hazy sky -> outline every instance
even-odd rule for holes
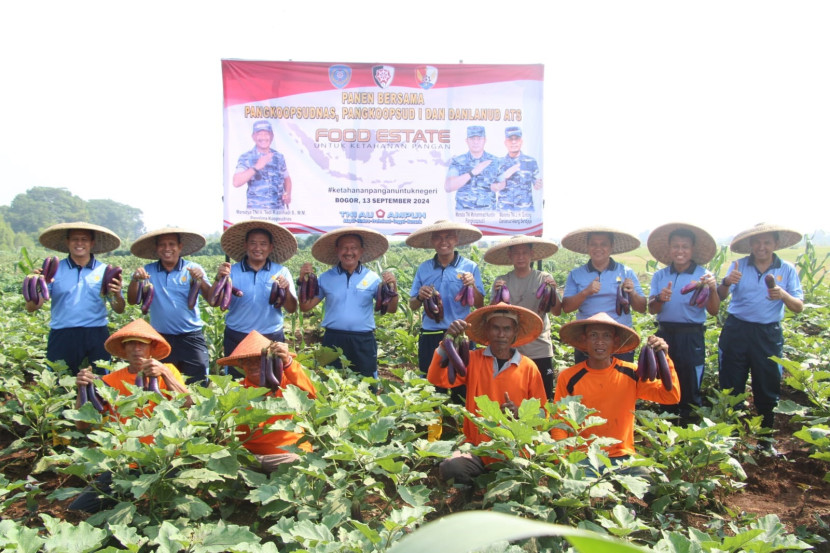
[[[760,221],[777,222],[806,233],[829,227],[826,216],[830,178],[830,3],[824,1],[570,2],[334,2],[143,2],[130,5],[122,2],[6,2],[0,10],[0,58],[4,72],[0,98],[4,111],[0,128],[0,204],[8,205],[15,195],[35,186],[64,187],[84,199],[110,198],[142,209],[148,230],[168,225],[189,226],[206,233],[222,230],[222,110],[221,59],[402,63],[542,63],[545,67],[545,235],[558,241],[567,232],[589,224],[611,225],[635,233],[675,220],[694,222],[720,237],[730,236]]]

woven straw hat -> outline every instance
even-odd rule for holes
[[[713,237],[703,229],[686,223],[668,223],[653,230],[647,240],[647,247],[652,256],[661,263],[668,266],[672,263],[669,245],[669,238],[671,233],[679,229],[686,229],[695,236],[691,259],[698,265],[704,265],[713,259],[717,251],[717,246]]]
[[[461,246],[473,243],[481,239],[483,233],[475,227],[466,223],[454,222],[443,220],[439,220],[432,224],[417,230],[408,236],[404,242],[411,247],[427,249],[433,249],[432,241],[432,233],[453,230],[457,231],[458,235],[458,246]]]
[[[388,248],[388,241],[384,235],[376,231],[360,227],[352,226],[338,229],[327,233],[320,237],[312,246],[312,256],[317,260],[328,265],[336,265],[339,261],[336,246],[337,240],[344,235],[356,235],[362,237],[364,252],[360,259],[362,263],[370,262],[382,256]]]
[[[489,344],[486,328],[488,319],[494,316],[504,314],[510,317],[517,317],[519,330],[513,346],[518,347],[534,341],[542,331],[544,326],[542,319],[533,311],[519,306],[502,303],[490,305],[474,310],[466,319],[467,323],[466,334],[471,340],[481,344]]]
[[[123,344],[124,338],[138,338],[144,340],[149,340],[151,345],[150,352],[151,357],[157,359],[163,359],[170,355],[171,347],[165,339],[143,319],[137,319],[129,323],[114,333],[105,341],[105,349],[111,354],[122,359],[126,358],[126,350]]]
[[[588,254],[588,236],[593,233],[609,233],[613,235],[613,241],[611,254],[624,253],[636,249],[640,244],[639,239],[632,235],[612,228],[597,226],[581,228],[566,235],[561,242],[562,247],[577,253]]]
[[[298,250],[298,244],[296,239],[290,231],[281,225],[272,222],[261,220],[249,220],[237,223],[225,230],[221,237],[221,247],[228,256],[236,261],[240,261],[246,255],[246,235],[253,230],[263,230],[272,237],[273,249],[269,256],[271,260],[277,263],[283,263],[292,257]]]
[[[182,247],[180,256],[184,257],[198,251],[203,248],[206,243],[206,239],[200,234],[190,230],[176,227],[165,227],[160,229],[146,233],[137,239],[132,245],[130,250],[133,255],[140,258],[154,260],[159,258],[156,252],[156,239],[160,236],[168,234],[179,234]]]
[[[777,250],[786,248],[794,245],[800,242],[802,238],[801,234],[793,230],[778,225],[766,223],[760,223],[748,229],[743,231],[734,237],[730,245],[730,249],[736,253],[747,254],[751,253],[750,241],[751,237],[761,234],[768,233],[778,233],[778,243],[775,249]]]
[[[509,247],[525,244],[531,246],[531,261],[535,261],[545,259],[553,255],[558,251],[558,247],[555,243],[536,237],[521,235],[515,235],[500,243],[488,249],[484,256],[484,260],[488,263],[496,265],[512,265],[509,256]]]
[[[110,252],[116,249],[120,246],[120,238],[112,231],[104,227],[84,222],[72,222],[57,224],[49,227],[41,233],[39,240],[42,245],[49,249],[65,253],[69,253],[67,242],[68,232],[72,230],[88,230],[93,232],[94,238],[94,245],[91,250],[93,254]]]
[[[216,361],[218,365],[236,365],[238,361],[250,358],[261,358],[261,353],[263,348],[267,348],[272,342],[256,330],[252,330],[237,346],[229,356],[221,358]]]
[[[587,325],[596,324],[602,324],[615,327],[621,339],[621,344],[619,349],[613,353],[625,353],[633,350],[637,348],[640,342],[640,338],[633,329],[616,321],[603,311],[588,318],[569,322],[561,327],[559,333],[560,339],[567,344],[581,351],[587,351],[587,343],[584,338],[584,330]]]

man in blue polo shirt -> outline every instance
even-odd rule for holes
[[[283,311],[295,313],[298,305],[294,283],[290,271],[281,264],[291,258],[297,251],[297,242],[292,233],[280,225],[262,220],[249,220],[232,225],[222,234],[221,245],[226,255],[239,262],[232,265],[227,262],[221,264],[218,270],[217,280],[230,274],[233,285],[244,294],[239,297],[234,297],[230,304],[227,316],[224,337],[224,350],[227,357],[237,346],[253,329],[272,341],[285,342],[283,326]],[[268,302],[275,282],[285,291],[285,300],[281,307],[276,308]]]
[[[359,227],[345,227],[325,234],[312,245],[312,256],[320,262],[334,267],[319,275],[319,293],[304,303],[300,297],[300,310],[308,312],[325,299],[325,313],[322,325],[326,330],[321,342],[323,346],[341,348],[352,369],[364,376],[377,378],[377,345],[375,333],[374,303],[378,287],[385,283],[397,291],[397,282],[392,272],[384,272],[381,276],[363,265],[382,256],[388,248],[388,241],[383,235],[375,231]],[[300,281],[315,270],[311,263],[304,263],[300,271]],[[398,296],[389,301],[387,313],[393,313],[397,311]]]
[[[639,240],[630,234],[606,227],[586,227],[569,233],[562,240],[562,246],[571,251],[589,255],[590,259],[587,263],[574,269],[570,272],[565,285],[562,309],[566,314],[577,310],[577,320],[585,319],[600,312],[605,312],[619,323],[632,327],[632,314],[623,312],[616,314],[616,300],[618,286],[622,283],[623,289],[630,296],[630,308],[643,314],[646,310],[647,302],[635,272],[626,266],[617,262],[611,257],[611,253],[622,253],[636,249],[639,245]],[[575,349],[575,365],[587,359],[587,354]],[[634,351],[617,356],[622,360],[633,361]]]
[[[650,286],[651,294],[648,305],[649,313],[655,314],[659,325],[656,335],[666,340],[679,378],[681,396],[679,404],[666,406],[666,409],[679,415],[681,423],[692,422],[692,406],[702,406],[702,395],[700,389],[704,373],[706,356],[705,343],[705,324],[707,315],[717,316],[721,300],[716,291],[717,283],[715,277],[702,266],[713,258],[717,251],[716,243],[712,236],[701,228],[684,223],[671,223],[655,228],[649,236],[647,246],[654,259],[667,266],[654,273]],[[693,293],[682,294],[681,290],[694,281],[707,289],[705,302],[692,302]]]
[[[39,237],[40,243],[46,248],[67,253],[67,258],[61,260],[53,280],[48,286],[51,299],[51,317],[46,356],[51,361],[64,360],[73,375],[77,374],[84,359],[92,363],[101,360],[108,361],[112,358],[103,345],[109,336],[107,326],[107,300],[101,296],[101,282],[107,265],[95,259],[95,253],[105,253],[116,249],[120,244],[120,239],[110,230],[100,226],[82,222],[57,224],[46,229]],[[122,280],[119,276],[108,285],[112,308],[117,313],[122,313],[126,307],[121,291]],[[40,298],[26,303],[27,312],[32,312],[40,308],[45,302]]]
[[[176,227],[169,227],[146,233],[133,243],[130,253],[140,258],[158,260],[135,269],[128,291],[128,297],[133,303],[139,287],[148,280],[154,286],[154,296],[150,309],[150,325],[163,336],[171,346],[171,354],[160,362],[173,364],[184,375],[198,384],[205,383],[209,365],[207,346],[204,338],[198,302],[192,310],[188,305],[188,296],[192,279],[200,279],[201,294],[206,297],[211,287],[204,270],[199,264],[186,260],[182,256],[198,252],[205,244],[205,238],[197,233]]]
[[[476,125],[467,127],[467,143],[469,152],[452,158],[445,182],[445,191],[450,192],[456,191],[456,210],[496,210],[495,198],[496,198],[495,188],[498,178],[498,158],[484,150],[486,141],[485,130],[483,126]]]
[[[729,246],[733,252],[750,255],[734,262],[729,273],[717,288],[720,298],[725,299],[731,292],[732,298],[727,309],[728,314],[719,338],[719,381],[722,389],[731,389],[734,395],[744,393],[749,373],[752,377],[752,389],[754,404],[764,427],[772,429],[774,425],[774,409],[777,405],[780,392],[781,366],[768,358],[772,356],[782,357],[783,335],[780,322],[783,318],[785,308],[799,314],[803,309],[803,292],[797,271],[791,263],[782,260],[774,251],[797,244],[801,239],[800,233],[776,225],[760,224],[738,234]],[[773,287],[765,281],[771,276]],[[772,450],[771,443],[764,442]]]
[[[484,300],[484,289],[479,267],[476,263],[460,255],[455,247],[476,242],[482,237],[482,233],[474,226],[462,223],[443,221],[438,221],[412,233],[406,240],[406,244],[411,247],[435,250],[434,256],[420,264],[416,272],[410,292],[410,307],[414,313],[432,296],[434,290],[439,292],[443,306],[443,320],[435,321],[424,313],[421,316],[421,332],[419,338],[419,369],[426,375],[435,351],[452,321],[466,318],[472,307],[455,300],[455,296],[467,285],[473,286],[475,308],[483,306]],[[463,403],[464,398],[464,389],[453,389],[455,401]]]

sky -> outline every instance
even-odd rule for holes
[[[711,1],[455,2],[424,0],[417,2],[210,2],[64,2],[48,1],[5,3],[0,10],[0,58],[4,72],[0,98],[4,113],[0,125],[0,205],[9,205],[15,196],[35,186],[62,187],[86,200],[107,198],[142,209],[147,230],[169,225],[193,228],[207,234],[221,231],[223,150],[221,59],[393,63],[545,64],[544,125],[545,238],[557,240],[578,227],[601,224],[637,234],[669,221],[693,222],[723,240],[759,222],[779,223],[804,233],[827,229],[830,169],[830,2]]]

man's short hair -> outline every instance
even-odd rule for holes
[[[599,236],[606,236],[609,240],[610,243],[613,247],[614,241],[614,233],[610,232],[606,232],[588,232],[587,234],[586,243],[590,243],[592,237],[596,235]]]
[[[260,228],[254,228],[247,231],[245,236],[245,240],[246,244],[249,238],[249,237],[256,234],[260,234],[265,235],[268,239],[270,244],[273,244],[273,237],[271,233],[264,229]]]
[[[176,237],[178,245],[179,244],[181,244],[181,234],[179,233],[168,233],[160,235],[159,235],[154,238],[155,244],[158,245],[159,239],[165,236],[172,235]]]
[[[668,238],[668,242],[671,243],[672,238],[677,237],[686,238],[690,239],[693,246],[694,246],[696,242],[696,238],[694,233],[688,229],[684,228],[679,228],[674,230],[670,233]]]
[[[335,242],[335,248],[339,248],[339,243],[341,239],[348,237],[350,237],[358,239],[360,244],[360,248],[365,248],[363,238],[361,235],[357,234],[350,233],[337,237],[337,238]]]
[[[79,229],[75,228],[77,229],[68,229],[66,232],[66,237],[67,241],[69,239],[72,232],[84,232],[88,234],[91,241],[94,241],[95,237],[95,233],[93,230],[89,229]]]

